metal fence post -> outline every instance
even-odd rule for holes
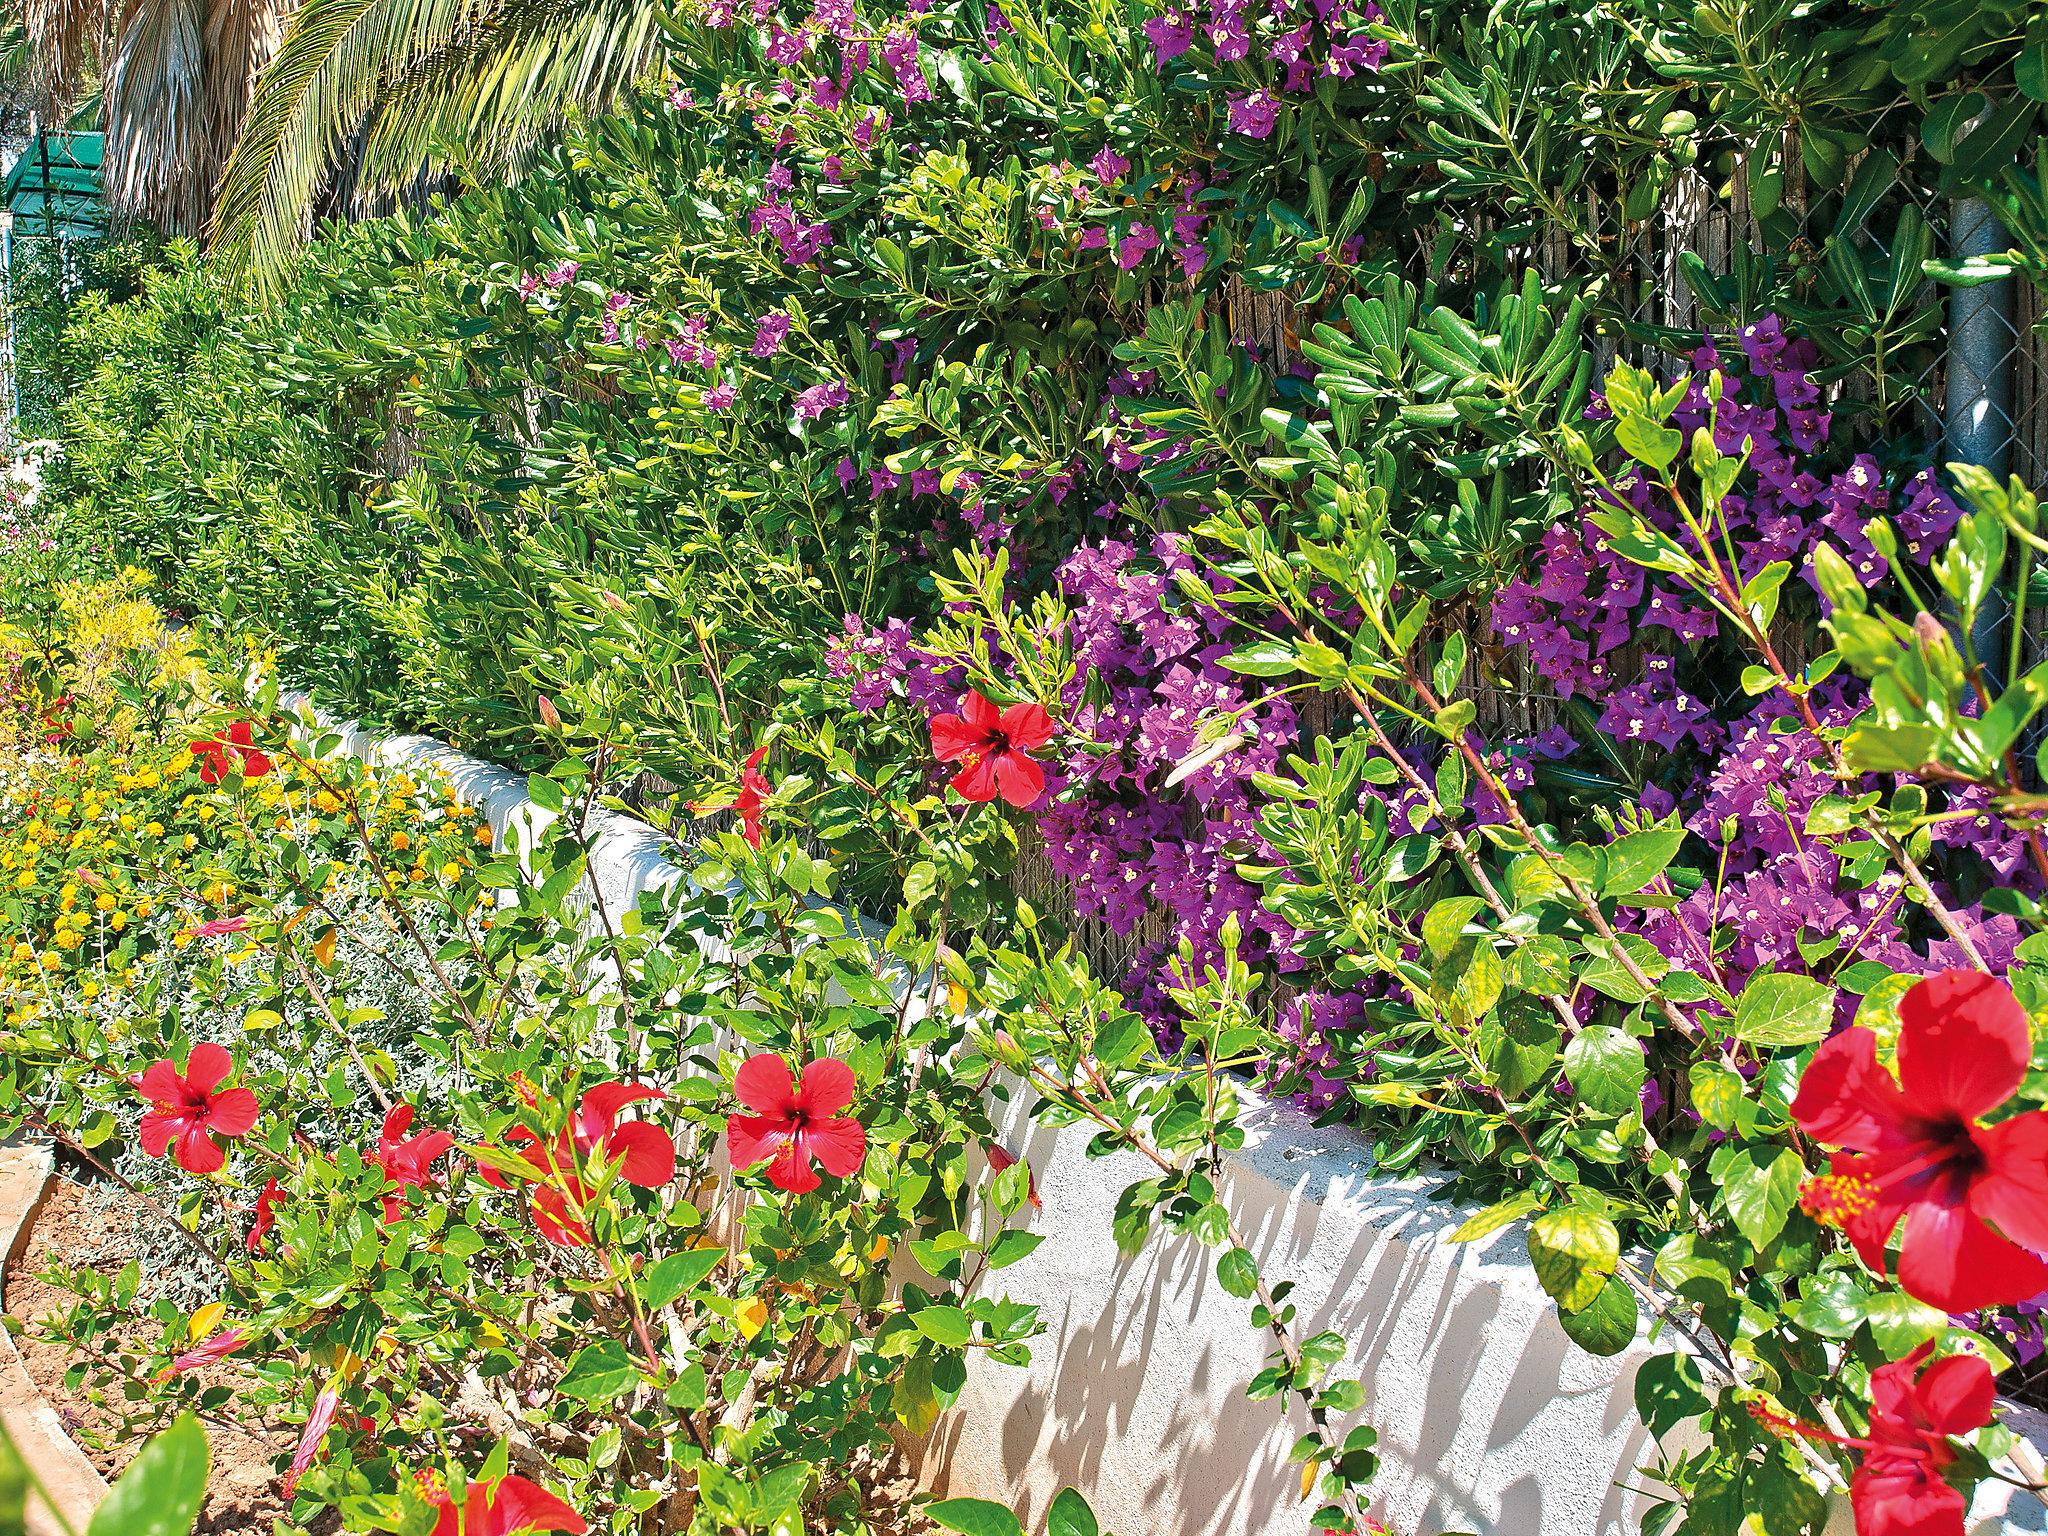
[[[2014,280],[2008,276],[1976,286],[1951,288],[1948,302],[1944,458],[1979,466],[2002,479],[2008,471],[2014,434],[2011,401],[2013,362],[2018,337],[2014,317]],[[1954,199],[1951,210],[1951,248],[1955,260],[1987,255],[2009,248],[2009,236],[1987,202],[1979,197]],[[1971,637],[1974,651],[1994,678],[2002,675],[2009,608],[2002,599],[1985,605],[1978,615]]]

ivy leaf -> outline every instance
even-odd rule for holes
[[[1541,1284],[1566,1312],[1581,1310],[1595,1300],[1619,1263],[1619,1234],[1613,1223],[1605,1217],[1577,1207],[1543,1213],[1532,1223],[1529,1240],[1531,1260]]]
[[[1798,1047],[1818,1041],[1827,1033],[1834,1019],[1834,989],[1811,977],[1785,973],[1774,973],[1752,978],[1739,998],[1730,1031],[1736,1038],[1751,1045],[1769,1048]]]
[[[1806,1171],[1802,1158],[1790,1148],[1761,1146],[1724,1146],[1711,1157],[1708,1170],[1721,1188],[1725,1203],[1739,1231],[1760,1251],[1778,1237],[1798,1199],[1799,1189]]]

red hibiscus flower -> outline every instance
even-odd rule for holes
[[[1877,1062],[1877,1040],[1869,1029],[1851,1028],[1822,1043],[1805,1073],[1791,1112],[1808,1135],[1837,1147],[1828,1177],[1809,1181],[1801,1203],[1817,1219],[1842,1226],[1868,1267],[1887,1273],[1887,1244],[1903,1218],[1897,1282],[1912,1296],[1951,1313],[2016,1303],[2048,1290],[2048,1140],[2048,1111],[2028,1111],[1990,1126],[1978,1122],[2013,1096],[2026,1072],[2032,1042],[2028,1019],[2004,982],[1971,971],[1949,971],[1917,982],[1901,1001],[1896,1079]]]
[[[674,1179],[676,1152],[672,1136],[646,1121],[619,1121],[619,1113],[627,1104],[666,1097],[660,1090],[641,1084],[611,1082],[593,1086],[582,1097],[571,1125],[548,1143],[526,1126],[513,1127],[506,1140],[525,1149],[518,1154],[535,1170],[537,1187],[529,1194],[536,1227],[544,1238],[563,1247],[588,1246],[591,1236],[581,1214],[597,1192],[584,1174],[593,1160],[605,1164],[617,1163],[622,1181],[644,1188],[659,1188]],[[509,1188],[508,1180],[492,1168],[479,1169],[485,1181],[499,1188]]]
[[[969,689],[960,714],[935,715],[930,724],[933,751],[941,762],[962,764],[950,784],[964,799],[973,802],[986,802],[999,797],[1020,810],[1033,804],[1045,790],[1043,768],[1027,753],[1046,744],[1055,733],[1051,718],[1041,705],[1026,702],[1001,709],[977,691]]]
[[[589,1530],[586,1522],[564,1501],[519,1474],[510,1474],[493,1484],[469,1483],[459,1510],[439,1477],[427,1472],[418,1478],[422,1493],[438,1511],[438,1518],[429,1536],[536,1536],[540,1533],[565,1533],[569,1536],[580,1536]]]
[[[765,745],[751,753],[743,766],[737,794],[730,800],[691,802],[692,812],[702,815],[730,809],[737,812],[741,820],[743,833],[750,845],[758,849],[762,840],[762,811],[774,789],[759,770],[768,750]]]
[[[246,1346],[250,1338],[244,1327],[218,1331],[190,1350],[175,1357],[154,1379],[159,1383],[181,1374],[216,1364]]]
[[[1850,1481],[1850,1495],[1858,1536],[1963,1536],[1966,1506],[1963,1494],[1943,1479],[1942,1472],[1957,1456],[1948,1439],[1990,1423],[1994,1397],[1994,1378],[1986,1361],[1974,1355],[1949,1355],[1914,1375],[1934,1347],[1929,1341],[1904,1359],[1876,1368],[1871,1377],[1872,1408],[1863,1462]]]
[[[437,1181],[431,1165],[454,1146],[453,1136],[441,1130],[407,1136],[415,1111],[410,1103],[394,1104],[386,1114],[376,1147],[369,1154],[369,1161],[383,1169],[392,1188],[384,1193],[382,1221],[387,1224],[404,1215],[406,1189],[430,1187]]]
[[[190,751],[200,759],[199,772],[202,782],[212,784],[234,775],[252,779],[265,776],[273,770],[273,760],[253,747],[253,724],[247,720],[233,723],[222,736],[191,742]]]
[[[814,1160],[835,1177],[845,1178],[859,1170],[866,1152],[865,1130],[857,1120],[836,1114],[851,1102],[856,1088],[853,1072],[843,1061],[824,1057],[804,1066],[800,1087],[793,1079],[788,1064],[778,1055],[764,1053],[751,1057],[739,1068],[735,1082],[736,1097],[755,1114],[733,1114],[726,1119],[730,1162],[737,1170],[768,1161],[767,1177],[776,1187],[795,1194],[815,1190],[821,1183]]]
[[[218,1138],[237,1138],[249,1132],[258,1117],[259,1105],[255,1095],[245,1087],[216,1091],[232,1069],[232,1057],[222,1046],[208,1042],[193,1046],[183,1074],[167,1059],[157,1061],[133,1081],[133,1085],[152,1106],[141,1119],[139,1140],[147,1156],[158,1157],[176,1140],[175,1162],[187,1172],[204,1175],[222,1168],[226,1157]]]
[[[263,1242],[275,1225],[275,1206],[280,1202],[283,1192],[278,1180],[271,1177],[259,1193],[253,1209],[252,1225],[245,1243],[246,1251],[253,1253],[259,1251]]]
[[[999,1175],[1021,1161],[1001,1144],[989,1143],[985,1149],[987,1160],[992,1171]],[[1029,1205],[1034,1209],[1042,1209],[1042,1202],[1035,1184],[1035,1174],[1027,1164],[1026,1169]]]

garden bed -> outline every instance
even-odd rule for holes
[[[1575,1348],[1529,1266],[1525,1224],[1515,1222],[1478,1244],[1447,1241],[1472,1210],[1435,1199],[1436,1180],[1376,1175],[1368,1146],[1349,1128],[1320,1126],[1288,1104],[1266,1103],[1247,1116],[1248,1145],[1228,1159],[1227,1199],[1265,1265],[1300,1281],[1296,1297],[1311,1327],[1334,1329],[1348,1339],[1346,1366],[1367,1381],[1383,1464],[1372,1506],[1393,1532],[1523,1536],[1536,1531],[1622,1536],[1639,1530],[1659,1495],[1640,1469],[1656,1449],[1634,1410],[1634,1372],[1659,1350],[1645,1332],[1627,1352],[1601,1360]],[[1266,1351],[1196,1243],[1166,1243],[1126,1260],[1111,1235],[1116,1194],[1146,1171],[1135,1154],[1091,1157],[1085,1128],[1035,1128],[1020,1096],[991,1104],[1009,1145],[1030,1163],[1045,1201],[1030,1223],[1045,1242],[1004,1273],[1012,1296],[1041,1305],[1052,1328],[1023,1370],[975,1359],[961,1403],[939,1421],[919,1460],[923,1483],[940,1496],[993,1498],[1033,1523],[1063,1486],[1083,1491],[1109,1530],[1196,1536],[1298,1536],[1300,1474],[1287,1455],[1304,1426],[1244,1397]],[[524,842],[553,818],[531,801],[524,778],[421,735],[385,736],[355,722],[329,722],[347,750],[380,767],[443,777],[481,808],[502,842],[509,828]],[[590,832],[592,880],[615,910],[685,877],[657,829],[621,814],[601,813]],[[1972,1536],[2048,1532],[2048,1505],[1994,1482],[1982,1488],[1972,1510]],[[2048,1452],[2048,1423],[2022,1417],[2036,1447]]]
[[[87,1370],[92,1360],[143,1348],[154,1330],[140,1323],[121,1324],[83,1350],[36,1324],[71,1313],[78,1296],[46,1278],[53,1268],[89,1269],[108,1279],[162,1245],[142,1241],[144,1232],[161,1224],[113,1184],[58,1175],[22,1239],[0,1287],[6,1315],[26,1326],[14,1334],[15,1345],[30,1378],[93,1468],[110,1484],[130,1464],[149,1432],[129,1427],[122,1414],[82,1382],[75,1386],[66,1376]],[[206,1501],[194,1536],[240,1536],[268,1529],[288,1512],[289,1504],[279,1496],[277,1464],[290,1457],[295,1437],[287,1430],[260,1434],[232,1421],[216,1420],[207,1424],[212,1456]],[[215,1366],[196,1373],[203,1387],[229,1386],[232,1376]],[[315,1532],[335,1528],[332,1520],[315,1524]]]

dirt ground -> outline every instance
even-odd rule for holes
[[[132,1247],[131,1216],[60,1176],[31,1230],[19,1257],[4,1277],[5,1312],[24,1323],[69,1312],[76,1298],[41,1278],[54,1265],[119,1267]],[[230,1423],[207,1423],[213,1465],[207,1502],[197,1529],[201,1536],[264,1536],[287,1511],[275,1465],[290,1457],[296,1437],[290,1428],[259,1435]],[[75,1440],[103,1476],[112,1480],[140,1448],[140,1440],[122,1439],[119,1415],[68,1389],[63,1378],[75,1359],[62,1343],[32,1328],[17,1333],[15,1341],[32,1379],[56,1409]],[[234,1384],[233,1369],[216,1368],[199,1373],[205,1385]],[[134,1327],[117,1334],[113,1344],[143,1341],[144,1329]]]

